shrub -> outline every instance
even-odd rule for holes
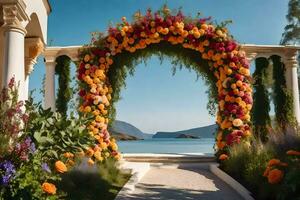
[[[75,200],[79,200],[83,199],[88,200],[99,200],[97,199],[107,200],[114,199],[117,193],[121,188],[127,181],[129,179],[130,175],[122,172],[118,167],[116,161],[113,159],[107,159],[103,162],[98,164],[93,168],[76,168],[68,173],[64,174],[62,177],[62,182],[59,183],[59,188],[67,193],[66,199]]]
[[[252,155],[250,159],[245,166],[245,168],[243,171],[243,178],[246,183],[247,187],[252,191],[258,199],[266,199],[270,198],[270,189],[269,185],[265,182],[265,177],[262,176],[266,168],[267,164],[268,161],[272,158],[274,153],[271,149],[267,148],[258,142],[258,144],[254,145],[252,148]]]
[[[240,144],[233,145],[229,150],[229,159],[225,160],[222,166],[226,172],[227,172],[231,175],[239,180],[242,180],[242,174],[241,172],[245,170],[247,164],[252,157],[252,155],[250,147],[244,143],[240,143]]]

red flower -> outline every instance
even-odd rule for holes
[[[86,95],[86,91],[84,90],[80,90],[79,92],[79,96],[81,96],[82,97]]]

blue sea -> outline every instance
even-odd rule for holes
[[[180,139],[167,139],[163,138],[163,139],[156,138],[154,139],[150,139],[130,141],[118,141],[118,145],[121,153],[168,153],[177,154],[181,153],[194,154],[201,153],[210,154],[214,153],[213,147],[215,142],[214,138],[189,139],[184,139],[186,138]]]

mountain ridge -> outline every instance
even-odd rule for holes
[[[188,135],[201,138],[212,138],[216,137],[214,135],[216,131],[217,127],[216,123],[211,125],[201,127],[184,130],[171,132],[166,132],[160,131],[155,134],[154,134],[152,138],[175,138],[181,135]]]

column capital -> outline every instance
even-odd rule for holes
[[[248,52],[250,53],[246,52],[246,57],[249,62],[249,63],[256,58],[257,54],[256,52]]]
[[[33,71],[34,67],[34,66],[37,62],[37,58],[44,50],[44,44],[40,38],[36,37],[32,38],[25,38],[25,75],[28,76]]]
[[[283,58],[284,63],[287,68],[290,67],[296,67],[297,69],[298,65],[298,50],[296,49],[285,49],[284,54],[284,60]]]
[[[23,27],[22,22],[30,21],[29,20],[29,18],[25,11],[26,7],[25,2],[24,4],[23,0],[1,0],[0,5],[2,6],[3,14],[3,19],[4,23],[3,28],[4,28],[4,32],[9,31],[16,31],[21,33],[24,35],[26,35],[26,29]]]

